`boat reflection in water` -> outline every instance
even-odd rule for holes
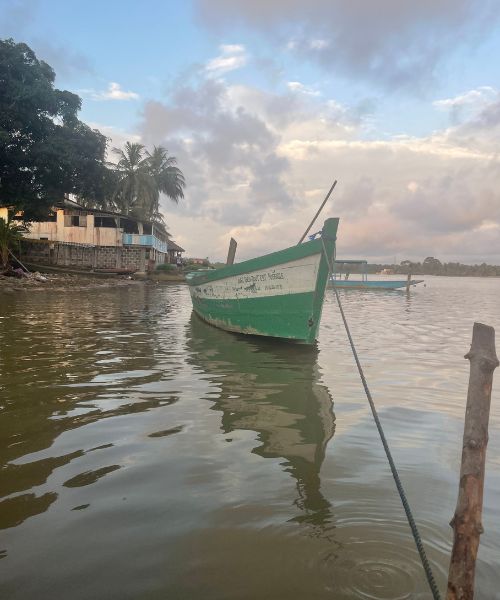
[[[325,526],[331,519],[330,504],[321,493],[320,472],[328,442],[334,434],[335,422],[332,399],[328,390],[322,383],[317,363],[317,348],[281,343],[266,338],[244,336],[219,330],[205,323],[193,313],[188,328],[189,361],[216,380],[220,388],[219,398],[211,398],[215,409],[222,411],[222,430],[226,434],[238,429],[256,431],[261,444],[251,451],[265,458],[285,458],[284,468],[296,481],[298,495],[294,503],[300,510],[300,515],[291,520]]]

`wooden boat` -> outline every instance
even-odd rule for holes
[[[325,220],[320,238],[263,256],[210,271],[199,271],[187,274],[186,279],[189,286],[194,311],[207,322],[227,331],[294,340],[304,343],[313,343],[317,338],[330,263],[334,256],[338,218]]]
[[[407,284],[407,280],[341,280],[332,278],[331,281],[337,288],[352,289],[386,290],[405,288]],[[414,286],[424,281],[422,280],[411,280],[409,285]]]
[[[367,260],[350,260],[344,259],[342,260],[336,259],[334,266],[334,272],[330,280],[332,284],[337,288],[350,289],[389,290],[404,288],[408,285],[408,280],[368,280],[366,270],[367,264]],[[361,279],[348,279],[350,275],[349,269],[349,265],[361,265]],[[423,280],[410,280],[409,284],[413,286],[423,282]]]

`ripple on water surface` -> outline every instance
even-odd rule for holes
[[[332,293],[327,293],[318,348],[306,348],[237,336],[213,329],[193,317],[186,287],[147,285],[60,295],[10,296],[0,306],[0,529],[0,569],[6,595],[14,600],[64,599],[71,588],[73,598],[222,598],[400,599],[429,598],[427,583],[350,354]],[[439,584],[444,591],[451,540],[449,523],[455,504],[469,364],[462,357],[468,349],[474,319],[500,327],[497,301],[500,281],[427,278],[427,287],[406,293],[341,292],[343,303],[369,384]],[[497,598],[496,571],[499,550],[500,509],[496,499],[500,491],[500,386],[493,391],[484,510],[484,528],[479,555],[476,590],[478,597]]]

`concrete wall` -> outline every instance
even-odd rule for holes
[[[57,222],[35,222],[30,225],[29,232],[25,233],[24,236],[30,238],[38,239],[45,238],[51,241],[55,241],[58,239]]]
[[[95,269],[127,269],[141,271],[146,270],[146,249],[141,247],[133,247],[129,246],[121,247],[111,246],[91,247],[84,245],[77,245],[39,240],[26,240],[21,243],[20,259],[24,262],[29,262],[56,266],[80,268],[88,270]]]
[[[75,244],[84,244],[100,246],[121,246],[123,230],[118,227],[114,228],[106,227],[95,227],[95,223],[94,214],[76,210],[64,209],[57,209],[57,222],[40,222],[31,224],[29,233],[24,236],[31,239],[37,239],[46,238],[50,240]],[[70,217],[71,215],[83,217],[86,226],[76,226],[68,225],[66,217]]]

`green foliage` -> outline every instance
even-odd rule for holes
[[[115,168],[115,187],[113,195],[113,200],[117,209],[121,212],[132,215],[143,220],[162,221],[159,209],[160,193],[164,194],[177,203],[179,199],[184,197],[183,192],[185,181],[182,172],[175,166],[176,162],[175,157],[171,157],[163,147],[154,147],[153,152],[149,153],[142,144],[126,142],[124,150],[114,147],[113,152],[117,155],[119,160]]]
[[[23,211],[26,219],[44,217],[53,204],[61,200],[65,194],[73,193],[92,202],[103,202],[105,190],[103,182],[107,178],[105,163],[106,138],[100,132],[91,129],[76,117],[81,105],[81,98],[70,92],[54,88],[55,72],[46,62],[37,59],[33,51],[26,44],[0,39],[0,204],[8,205]]]
[[[167,150],[161,146],[154,146],[152,153],[147,152],[147,164],[149,172],[154,181],[154,194],[149,209],[153,217],[159,216],[159,203],[160,193],[163,193],[176,203],[184,196],[183,189],[185,186],[185,179],[180,169],[176,167],[176,158],[168,155]]]
[[[7,268],[9,254],[9,250],[17,247],[22,237],[22,234],[26,231],[26,227],[10,221],[6,221],[2,218],[0,218],[0,254],[1,264],[3,269]]]
[[[163,263],[156,266],[156,270],[158,271],[167,272],[177,271],[177,267],[175,265],[167,263]]]
[[[463,276],[500,277],[500,266],[488,265],[485,263],[473,265],[467,265],[456,262],[442,263],[433,257],[428,257],[421,263],[407,260],[402,262],[400,266],[396,268],[396,272],[404,274],[410,273],[413,275],[430,275],[453,276]]]
[[[409,260],[403,260],[400,265],[390,264],[370,264],[366,265],[366,272],[370,274],[378,273],[385,268],[389,268],[393,270],[395,274],[407,275],[409,273],[416,276],[425,275],[454,276],[463,276],[500,277],[500,266],[488,265],[485,263],[473,265],[468,265],[457,262],[442,263],[437,259],[433,257],[428,257],[422,262],[413,262]],[[358,265],[349,265],[349,269],[350,273],[361,273],[363,269]]]
[[[113,199],[118,209],[125,214],[140,217],[145,216],[152,197],[154,193],[154,182],[149,172],[148,168],[147,161],[144,155],[144,146],[138,143],[134,143],[126,142],[124,151],[118,148],[114,148],[113,151],[119,158],[118,162],[115,168],[116,177],[116,181]]]

